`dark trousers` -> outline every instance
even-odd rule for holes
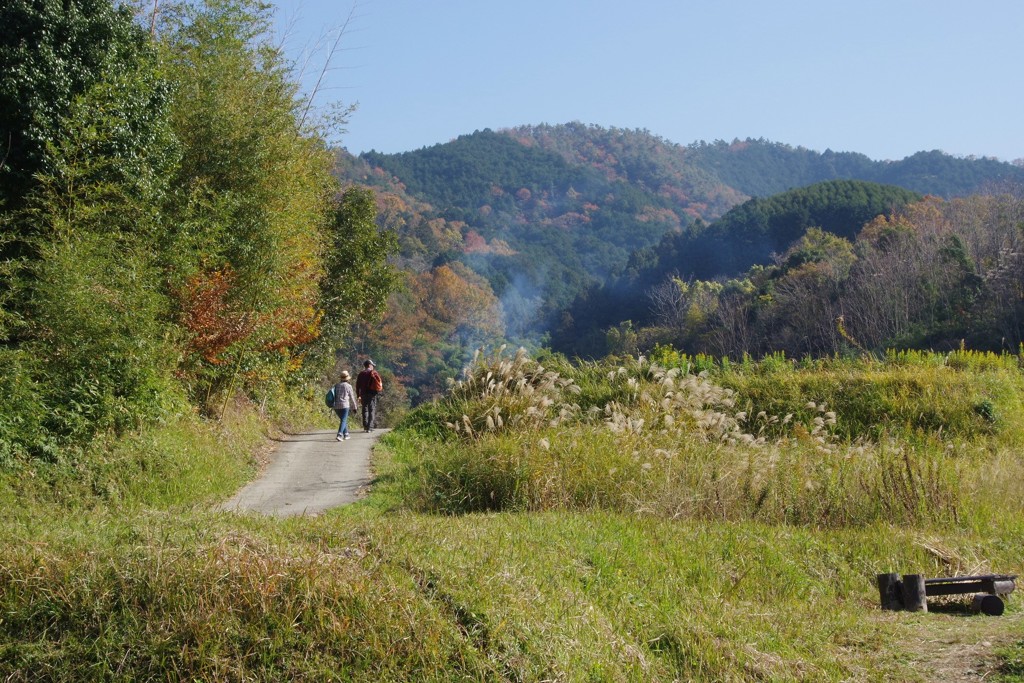
[[[368,430],[376,428],[376,412],[378,392],[368,392],[364,393],[361,404],[362,418],[363,427]]]

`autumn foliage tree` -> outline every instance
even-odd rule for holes
[[[865,226],[856,244],[858,260],[851,273],[844,297],[852,327],[873,349],[885,345],[950,347],[966,340],[979,349],[1014,349],[1024,338],[1018,322],[1020,314],[1019,283],[1024,202],[1006,194],[975,196],[947,201],[931,198],[912,205],[899,214],[879,218]]]
[[[504,332],[500,306],[485,280],[459,262],[444,265],[432,271],[425,283],[423,304],[431,316],[444,325],[448,331],[448,340],[458,342],[464,346],[501,336]]]
[[[363,330],[363,335],[353,341],[367,353],[384,362],[394,371],[397,381],[407,387],[412,399],[420,402],[444,391],[446,379],[456,377],[478,346],[495,345],[503,341],[504,331],[503,310],[488,282],[461,263],[453,262],[418,273],[406,271],[404,283],[390,295],[380,324]]]
[[[161,45],[167,70],[176,85],[170,120],[183,150],[173,185],[178,189],[170,208],[174,220],[163,248],[179,314],[190,332],[192,373],[202,394],[218,393],[240,375],[260,383],[271,377],[283,378],[302,364],[294,350],[320,334],[320,287],[328,244],[327,232],[334,213],[332,158],[314,133],[301,127],[301,101],[281,53],[269,43],[270,14],[266,6],[255,2],[210,2],[181,5],[165,15]]]

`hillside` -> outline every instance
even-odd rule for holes
[[[672,275],[691,280],[740,276],[753,266],[770,264],[774,254],[783,254],[812,228],[819,228],[833,235],[852,241],[863,226],[877,216],[891,214],[922,197],[902,188],[860,181],[834,180],[819,183],[766,198],[754,198],[732,209],[710,225],[699,223],[682,232],[666,234],[658,245],[635,251],[623,272],[589,291],[574,301],[551,340],[555,348],[572,354],[601,355],[604,350],[603,331],[627,319],[638,325],[650,325],[656,316],[650,301],[650,292]]]
[[[782,254],[811,228],[817,227],[837,236],[852,240],[866,223],[880,215],[888,215],[921,198],[917,193],[897,187],[861,181],[837,180],[818,183],[765,198],[754,198],[735,208],[709,226],[698,226],[684,233],[666,235],[657,248],[648,250],[657,280],[674,270],[685,276],[708,279],[724,275],[731,276],[746,271],[751,265],[768,263],[773,254]],[[643,260],[643,254],[635,254],[634,262]]]
[[[874,161],[859,153],[826,151],[822,153],[760,139],[748,140],[728,143],[722,141],[693,143],[685,149],[691,164],[718,178],[721,182],[747,195],[765,197],[794,188],[832,179],[854,179],[899,186],[921,194],[929,194],[947,198],[971,195],[994,185],[1024,182],[1024,168],[988,158],[958,158],[936,150],[919,152],[902,160],[892,161]]]
[[[520,331],[532,331],[545,326],[545,321],[585,287],[602,281],[623,264],[633,250],[656,243],[666,232],[678,230],[691,220],[685,205],[649,190],[645,185],[605,174],[594,166],[571,163],[555,152],[520,143],[506,135],[484,130],[432,148],[397,155],[363,154],[362,160],[400,181],[405,193],[433,207],[427,212],[458,229],[460,242],[442,247],[436,252],[423,245],[428,260],[461,260],[488,279],[497,297],[539,299],[541,304]]]

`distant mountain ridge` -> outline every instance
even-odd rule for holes
[[[765,197],[826,180],[860,180],[898,186],[915,192],[948,198],[973,194],[993,185],[1024,182],[1024,168],[989,158],[959,158],[936,150],[918,152],[899,161],[874,161],[860,153],[827,151],[819,153],[804,148],[766,141],[766,139],[692,144],[686,148],[697,166],[715,175],[724,183],[750,196]]]
[[[765,197],[827,180],[859,180],[900,186],[915,192],[948,198],[976,193],[986,186],[1006,182],[1024,182],[1024,167],[988,158],[959,158],[937,150],[918,152],[899,161],[877,161],[857,152],[815,151],[799,146],[759,139],[708,142],[698,141],[685,146],[668,141],[646,130],[630,130],[571,123],[562,125],[524,126],[501,131],[524,143],[555,151],[571,162],[605,168],[620,178],[634,182],[669,181],[699,189],[706,196],[715,192],[748,197]],[[720,211],[709,216],[713,219],[725,211]]]

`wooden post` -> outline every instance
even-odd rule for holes
[[[999,616],[1003,614],[1004,608],[1004,604],[1001,598],[996,595],[984,593],[975,594],[972,601],[971,610],[976,613],[981,613],[992,616]]]
[[[902,576],[902,589],[903,605],[908,611],[915,612],[922,611],[927,612],[927,600],[926,595],[925,578],[921,575],[911,574]]]
[[[880,596],[881,606],[882,610],[899,610],[903,609],[902,595],[901,593],[902,589],[897,573],[877,574],[877,582]]]

